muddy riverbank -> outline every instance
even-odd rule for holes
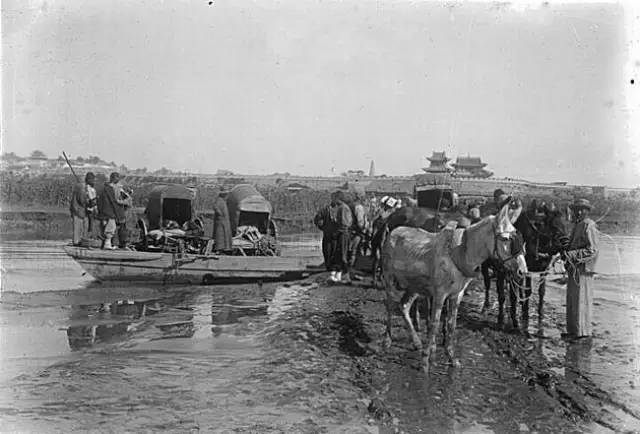
[[[424,375],[399,315],[394,315],[394,343],[389,350],[380,346],[384,328],[384,292],[372,288],[366,279],[353,285],[327,285],[323,274],[288,284],[162,287],[98,285],[48,243],[3,258],[3,291],[0,297],[0,331],[2,338],[0,389],[0,414],[3,430],[27,432],[132,432],[164,430],[171,432],[333,432],[354,433],[436,432],[441,433],[584,432],[635,432],[640,426],[633,396],[617,387],[605,371],[594,369],[600,356],[614,363],[612,370],[627,383],[638,362],[620,339],[608,335],[607,320],[596,316],[598,334],[591,343],[568,344],[559,337],[563,326],[560,287],[551,285],[545,319],[539,323],[534,311],[527,330],[531,336],[496,329],[494,310],[486,317],[479,314],[482,292],[472,288],[464,298],[458,325],[456,351],[463,365],[456,369],[448,366],[441,345],[429,378]]]

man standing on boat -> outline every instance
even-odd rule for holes
[[[102,234],[104,239],[103,246],[104,249],[115,249],[116,247],[112,245],[112,240],[118,228],[119,245],[126,248],[126,215],[125,206],[131,206],[131,199],[129,195],[125,193],[122,186],[118,185],[120,177],[116,171],[110,174],[110,182],[105,184],[102,193],[98,199],[98,218],[101,222],[102,228]]]
[[[117,172],[112,173],[113,180],[111,181],[116,199],[116,203],[119,209],[117,221],[116,220],[117,230],[118,244],[121,249],[125,249],[127,247],[128,237],[128,230],[126,225],[128,209],[132,206],[131,192],[120,182],[120,177]]]
[[[590,337],[592,332],[593,276],[598,254],[598,233],[596,223],[588,216],[593,207],[587,199],[577,199],[572,206],[576,219],[576,223],[570,238],[568,249],[561,252],[561,256],[564,261],[568,276],[566,299],[566,313],[567,335],[572,338]]]
[[[222,187],[213,206],[214,215],[213,220],[213,237],[215,241],[215,251],[219,253],[222,252],[232,250],[232,238],[229,213],[226,200],[229,191]]]
[[[85,181],[76,183],[73,188],[70,206],[70,211],[72,219],[72,224],[73,232],[72,241],[73,245],[80,245],[82,239],[86,237],[88,220],[93,204],[89,192],[93,188],[95,181],[95,176],[92,172],[88,172],[85,177]]]

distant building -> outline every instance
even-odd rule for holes
[[[450,159],[446,156],[445,152],[437,152],[433,151],[431,157],[427,157],[427,159],[430,163],[429,167],[423,168],[426,173],[449,173],[453,170],[446,165]]]
[[[373,159],[370,164],[369,175],[369,177],[375,177],[375,165]]]
[[[355,178],[363,177],[365,176],[365,172],[362,170],[349,170],[344,174],[346,177]]]
[[[457,157],[456,162],[451,165],[454,167],[454,176],[464,178],[464,177],[487,178],[492,176],[494,173],[483,168],[488,164],[482,162],[480,157],[474,157],[469,156],[465,157]]]

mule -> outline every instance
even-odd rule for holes
[[[399,227],[390,232],[382,247],[381,259],[383,280],[386,291],[387,318],[385,343],[388,347],[391,342],[391,327],[392,297],[394,292],[402,291],[401,308],[404,319],[410,331],[413,343],[417,349],[422,351],[423,369],[428,373],[431,355],[435,345],[435,337],[444,304],[447,303],[447,318],[445,328],[445,349],[450,362],[454,365],[459,364],[453,353],[454,339],[458,308],[465,289],[478,274],[478,268],[487,258],[495,258],[508,270],[524,275],[527,271],[522,251],[513,256],[511,244],[516,231],[510,220],[510,209],[506,204],[497,216],[490,216],[463,230],[460,244],[454,243],[454,229],[450,226],[437,233],[431,233],[419,228]],[[425,296],[430,302],[427,324],[427,346],[425,351],[410,317],[411,306],[419,296]]]
[[[373,222],[372,229],[371,249],[373,286],[376,287],[380,274],[380,251],[385,239],[389,232],[398,227],[403,226],[418,228],[435,233],[444,227],[445,223],[441,214],[429,209],[410,206],[400,208],[395,211],[386,219],[377,219]]]
[[[562,214],[552,203],[548,205],[533,200],[526,212],[520,215],[514,224],[525,243],[525,258],[528,270],[542,273],[538,286],[538,305],[537,309],[539,318],[543,316],[544,299],[546,290],[545,274],[555,255],[568,244],[569,237],[566,223]],[[489,268],[493,268],[496,279],[496,287],[498,295],[498,326],[503,327],[504,321],[505,285],[508,282],[509,291],[510,315],[512,325],[515,329],[519,328],[517,313],[517,305],[521,304],[523,322],[529,319],[529,303],[532,293],[532,281],[531,276],[509,279],[506,283],[505,273],[500,264],[492,263],[490,259],[482,267],[482,271],[485,289],[485,298],[482,311],[486,312],[490,302],[489,298],[490,286]]]

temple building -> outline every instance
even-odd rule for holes
[[[454,171],[453,175],[457,177],[464,177],[487,178],[493,175],[494,173],[483,168],[488,164],[482,162],[480,157],[475,157],[468,156],[464,157],[457,157],[456,162],[452,164]]]
[[[447,162],[451,160],[446,156],[445,152],[437,152],[433,151],[431,157],[427,157],[427,159],[430,163],[429,167],[423,168],[426,173],[448,173],[453,172],[451,168],[447,166]]]

